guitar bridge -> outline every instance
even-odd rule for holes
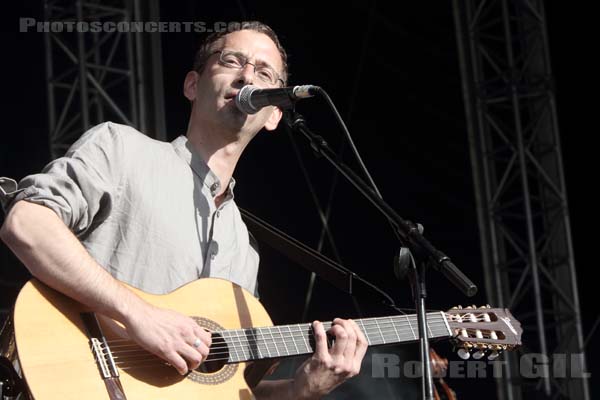
[[[94,313],[82,313],[81,317],[84,323],[90,342],[90,346],[96,360],[99,369],[103,379],[114,378],[118,378],[119,374],[107,342],[99,323]]]
[[[90,340],[91,348],[96,360],[98,366],[102,375],[103,379],[114,378],[118,378],[119,376],[111,356],[107,358],[106,354],[110,354],[110,352],[107,348],[108,353],[104,353],[103,344],[99,339],[92,337]]]
[[[100,325],[94,313],[81,313],[80,315],[85,326],[90,343],[91,350],[94,355],[99,370],[107,389],[109,396],[111,400],[126,400],[122,386],[119,379],[119,374],[106,339],[103,333]]]

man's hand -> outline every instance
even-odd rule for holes
[[[313,328],[315,335],[316,349],[314,354],[297,370],[292,387],[292,399],[317,399],[331,391],[346,380],[360,373],[361,364],[367,349],[368,343],[363,333],[354,321],[339,319],[334,320],[329,333],[335,337],[335,341],[332,347],[328,350],[326,334],[322,324],[317,321],[313,322]]]
[[[125,323],[125,327],[130,338],[147,350],[163,359],[173,366],[180,374],[184,375],[190,370],[197,368],[208,355],[211,342],[211,333],[200,327],[193,319],[174,311],[156,307],[146,303],[132,315]]]

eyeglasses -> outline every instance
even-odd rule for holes
[[[269,85],[276,85],[280,81],[283,86],[283,81],[275,70],[269,66],[265,65],[258,65],[250,63],[245,55],[239,52],[227,50],[217,50],[210,54],[220,53],[219,64],[227,68],[238,69],[243,69],[248,63],[254,67],[254,75],[262,82]]]

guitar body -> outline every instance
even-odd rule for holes
[[[105,400],[110,398],[91,349],[87,331],[80,314],[88,310],[84,306],[37,281],[32,279],[21,291],[16,302],[14,314],[15,337],[20,365],[32,396],[37,400],[81,400]],[[252,393],[243,375],[248,363],[227,364],[217,371],[204,373],[193,371],[186,377],[179,375],[173,367],[166,365],[147,353],[142,353],[142,358],[135,359],[120,351],[134,344],[122,340],[106,322],[99,322],[114,354],[123,390],[128,400],[209,399],[252,399]],[[212,330],[245,328],[255,326],[271,326],[272,322],[261,304],[248,292],[229,281],[209,278],[196,281],[182,287],[166,295],[152,295],[130,288],[149,303],[164,308],[172,309],[195,318],[199,324]]]

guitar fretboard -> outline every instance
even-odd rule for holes
[[[271,358],[279,358],[314,353],[314,336],[312,325],[308,323],[300,324],[218,331],[213,334],[213,344],[210,349],[213,357],[221,358],[226,354],[229,363],[233,363]],[[365,335],[370,346],[410,342],[419,340],[417,315],[399,315],[388,317],[359,319],[355,321]],[[453,336],[443,312],[433,312],[427,314],[428,329],[428,338],[443,338]],[[331,326],[332,322],[323,322],[324,327],[327,331]]]

